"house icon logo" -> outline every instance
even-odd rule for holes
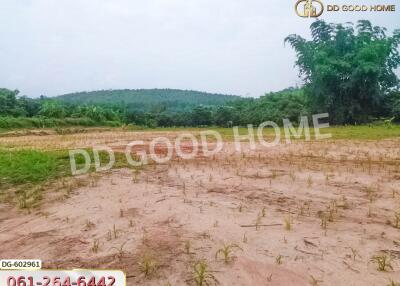
[[[324,6],[321,0],[298,0],[296,3],[295,8],[296,14],[301,17],[306,18],[312,17],[313,18],[319,17],[323,13],[324,9]]]

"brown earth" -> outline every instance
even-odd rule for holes
[[[388,285],[391,279],[400,282],[400,231],[396,226],[396,213],[400,219],[400,138],[380,141],[339,141],[297,142],[268,149],[260,146],[255,151],[247,150],[240,154],[234,152],[233,143],[225,143],[223,151],[210,158],[200,156],[190,160],[175,159],[165,164],[151,164],[139,170],[123,169],[73,179],[90,182],[67,192],[62,187],[56,192],[47,193],[40,208],[27,211],[18,210],[8,205],[0,205],[0,258],[41,258],[46,268],[95,268],[122,269],[127,273],[128,285],[179,285],[193,285],[193,265],[200,260],[206,261],[211,275],[223,285]],[[393,269],[378,271],[376,262],[370,259],[377,255],[389,257]],[[140,264],[147,260],[157,265],[149,277],[145,277]],[[226,264],[221,254],[216,252],[225,245],[238,245],[233,248]],[[102,143],[111,143],[118,149],[125,143],[102,137]],[[71,140],[62,144],[73,146],[82,143]]]

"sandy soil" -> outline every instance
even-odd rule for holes
[[[400,139],[379,141],[334,141],[302,142],[266,149],[259,146],[255,151],[246,150],[241,155],[234,152],[233,143],[225,144],[224,150],[212,158],[197,157],[191,160],[174,160],[166,164],[150,165],[140,170],[124,169],[76,178],[87,183],[74,184],[75,188],[62,187],[56,192],[47,192],[41,207],[30,212],[18,210],[7,205],[0,205],[0,258],[41,258],[47,268],[95,268],[124,269],[128,278],[128,285],[193,285],[193,265],[201,259],[205,260],[212,275],[223,285],[388,285],[391,279],[400,282],[400,231],[396,226],[396,212],[400,212]],[[378,271],[376,262],[371,260],[374,255],[387,256],[393,269]],[[221,254],[216,259],[216,252],[225,245],[233,244],[229,261],[225,263]],[[155,270],[146,278],[140,265],[146,260],[156,264]]]

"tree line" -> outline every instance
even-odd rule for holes
[[[299,69],[304,85],[298,88],[290,88],[277,92],[272,92],[258,98],[243,98],[234,96],[210,94],[192,91],[168,90],[130,90],[86,92],[52,98],[41,97],[34,99],[19,95],[17,90],[0,89],[0,128],[12,128],[18,120],[8,120],[4,118],[31,118],[45,125],[43,119],[58,119],[51,124],[62,124],[63,120],[80,125],[111,125],[132,124],[150,127],[196,126],[208,126],[213,125],[227,127],[235,125],[257,124],[269,120],[280,123],[284,117],[294,122],[301,116],[329,112],[330,124],[362,124],[381,119],[400,121],[400,103],[399,80],[395,72],[400,64],[399,46],[400,42],[400,30],[395,30],[390,37],[385,28],[374,26],[368,21],[360,21],[355,25],[350,23],[342,24],[333,24],[318,20],[310,25],[312,39],[307,40],[298,35],[290,35],[284,40],[296,51],[297,59],[295,64]]]
[[[123,124],[132,124],[149,127],[165,127],[184,126],[191,127],[212,125],[226,127],[237,125],[257,124],[267,120],[277,121],[286,118],[296,121],[299,116],[308,114],[306,98],[303,89],[290,88],[280,92],[270,93],[257,99],[243,98],[227,102],[223,105],[198,105],[187,110],[173,111],[159,104],[153,106],[151,110],[145,111],[120,104],[84,104],[68,103],[55,99],[42,97],[38,99],[33,99],[25,97],[18,97],[18,90],[13,91],[6,89],[0,89],[0,113],[3,118],[3,124],[0,118],[0,127],[6,128],[11,126],[5,126],[7,121],[3,117],[45,119],[86,119],[86,121],[76,121],[83,125],[102,125],[106,123]]]

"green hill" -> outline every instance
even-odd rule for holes
[[[223,105],[229,102],[241,99],[241,97],[232,95],[216,94],[189,90],[167,89],[138,89],[134,90],[124,89],[122,90],[101,90],[97,91],[72,93],[58,96],[57,99],[63,102],[73,104],[103,105],[121,107],[128,110],[147,111],[154,111],[159,112],[167,110],[171,112],[184,111],[190,110],[199,105],[210,106],[218,106]]]

